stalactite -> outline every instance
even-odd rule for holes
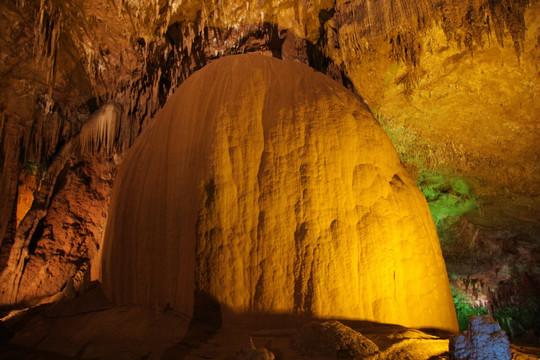
[[[351,2],[343,0],[335,14],[334,19],[338,28],[342,26],[352,24],[351,19],[355,20],[355,25],[361,37],[370,37],[390,34],[394,29],[403,28],[413,31],[420,30],[424,28],[430,23],[433,16],[433,11],[432,6],[429,1],[424,0],[418,1],[387,1],[362,0]]]
[[[389,37],[389,42],[391,46],[391,58],[396,61],[403,61],[408,64],[415,66],[419,65],[420,55],[422,51],[422,47],[417,38],[413,32],[407,31],[401,29],[393,35]]]
[[[462,45],[472,50],[474,45],[483,46],[484,42],[483,38],[484,34],[489,40],[491,37],[491,33],[494,32],[500,47],[504,46],[505,29],[508,31],[513,43],[516,54],[519,58],[521,55],[526,28],[525,24],[524,15],[526,9],[529,5],[529,0],[506,0],[496,1],[492,0],[472,1],[453,0],[451,1],[441,1],[434,6],[439,12],[442,19],[442,26],[448,39],[455,42],[460,46]]]
[[[48,70],[47,73],[47,86],[48,88],[46,98],[46,113],[51,113],[53,104],[53,92],[57,68],[57,60],[59,44],[59,40],[62,29],[63,16],[61,7],[49,0],[41,0],[38,14],[38,20],[35,31],[35,54],[38,61],[43,61]]]
[[[100,109],[83,125],[79,136],[81,147],[81,154],[92,154],[101,150],[109,154],[113,153],[119,135],[122,110],[120,106],[113,104],[107,104]]]

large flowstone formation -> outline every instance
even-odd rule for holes
[[[150,127],[138,139],[124,160],[114,186],[103,250],[102,279],[105,292],[116,302],[170,306],[191,316],[196,302],[206,298],[219,303],[223,314],[263,313],[307,314],[323,318],[348,318],[457,331],[455,311],[437,235],[426,201],[403,166],[385,133],[363,104],[342,86],[304,65],[257,55],[239,55],[214,61],[188,79],[167,102]]]

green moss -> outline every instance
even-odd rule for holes
[[[395,148],[402,162],[416,177],[416,183],[426,198],[440,237],[442,238],[449,228],[459,220],[460,216],[478,207],[478,203],[475,197],[471,194],[468,184],[464,179],[450,175],[450,171],[441,167],[437,168],[426,165],[427,161],[421,154],[430,153],[432,147],[423,140],[421,136],[411,129],[405,126],[395,124],[391,119],[387,118],[381,113],[374,111],[374,115],[387,134]]]
[[[31,159],[26,162],[25,169],[28,174],[35,176],[38,172],[38,166],[36,162],[32,159]]]
[[[428,161],[421,154],[429,153],[433,147],[425,142],[421,136],[406,126],[396,124],[375,109],[373,114],[385,131],[396,149],[402,162],[416,178],[416,182],[427,201],[442,244],[456,237],[454,225],[462,215],[478,208],[478,202],[468,185],[465,179],[450,175],[453,173],[441,167],[427,166]],[[511,338],[524,336],[531,328],[540,336],[540,298],[532,298],[528,299],[521,299],[519,304],[494,309],[494,318]],[[485,307],[478,307],[473,305],[468,297],[452,288],[453,297],[460,331],[467,330],[470,316],[475,315],[487,315],[489,310]],[[509,276],[510,269],[504,266],[502,270]],[[388,73],[386,80],[390,79],[392,73]],[[449,274],[451,278],[457,275]]]
[[[540,333],[540,298],[536,297],[530,297],[520,304],[503,307],[495,309],[494,314],[494,319],[498,322],[508,335],[510,338],[521,337],[527,334],[529,329],[533,329],[538,336]]]
[[[460,332],[461,331],[467,330],[470,317],[474,315],[487,315],[489,310],[485,307],[478,307],[471,305],[461,293],[453,287],[451,287],[454,301],[459,328]]]
[[[37,177],[39,174],[40,180],[44,180],[48,170],[48,163],[44,163],[46,164],[40,166],[35,160],[31,159],[26,162],[24,170],[30,175],[35,176]]]
[[[507,334],[511,338],[521,337],[527,334],[530,329],[533,329],[537,335],[540,334],[540,298],[536,297],[531,297],[518,304],[496,308],[494,311],[494,320],[498,322],[501,327]],[[487,307],[478,307],[474,306],[468,302],[466,296],[462,294],[459,290],[451,286],[455,308],[460,331],[467,330],[470,316],[477,315],[487,315],[488,311]]]
[[[469,187],[463,179],[457,178],[449,178],[440,173],[421,169],[418,175],[417,184],[426,198],[434,221],[439,231],[443,230],[456,222],[460,216],[478,207],[477,201],[470,193]]]

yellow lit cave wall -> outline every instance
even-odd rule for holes
[[[137,141],[124,160],[115,183],[103,249],[102,280],[106,293],[117,302],[168,305],[191,316],[194,303],[194,291],[211,296],[221,304],[224,316],[242,313],[295,313],[327,318],[359,319],[457,331],[457,322],[445,268],[435,228],[425,200],[404,168],[386,135],[365,107],[345,88],[304,65],[251,54],[226,57],[211,63],[188,79],[168,101],[153,123]]]

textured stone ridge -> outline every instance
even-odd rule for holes
[[[168,305],[191,316],[199,301],[219,301],[223,313],[297,313],[323,317],[359,319],[417,327],[433,327],[457,331],[457,324],[446,272],[434,225],[425,200],[404,168],[386,135],[365,107],[345,88],[304,65],[255,55],[229,56],[211,63],[188,79],[167,102],[151,127],[142,134],[128,154],[115,182],[104,243],[102,277],[105,292],[117,302]]]
[[[296,348],[305,355],[312,357],[324,356],[332,358],[364,359],[380,351],[378,346],[365,336],[349,327],[337,321],[333,320],[321,323],[314,321],[306,325],[295,334],[293,342]]]
[[[456,360],[510,360],[512,356],[510,348],[510,343],[506,334],[501,328],[499,324],[491,319],[490,316],[472,316],[469,320],[469,329],[462,334],[452,337],[450,341],[450,349],[451,359]]]

